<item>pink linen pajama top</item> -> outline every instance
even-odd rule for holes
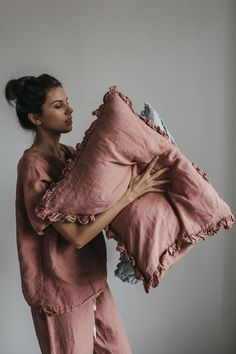
[[[50,184],[59,178],[65,165],[60,159],[50,154],[32,151],[26,149],[17,164],[17,175],[15,207],[17,248],[23,295],[29,306],[39,311],[52,315],[68,312],[88,299],[94,298],[106,287],[107,271],[107,257],[105,240],[102,231],[93,239],[81,249],[77,249],[68,241],[56,231],[49,221],[38,218],[34,211],[36,204]],[[67,159],[73,156],[75,149],[71,146],[60,143],[60,148],[65,151]]]

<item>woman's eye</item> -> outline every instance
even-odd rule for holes
[[[61,108],[62,106],[63,105],[59,105],[55,106],[55,108]],[[67,102],[67,105],[69,105],[69,102]]]

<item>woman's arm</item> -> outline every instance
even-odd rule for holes
[[[112,207],[96,216],[95,221],[87,224],[83,224],[67,222],[52,222],[51,225],[64,237],[78,249],[80,249],[100,233],[123,209],[137,198],[148,192],[165,192],[167,189],[160,189],[158,185],[165,183],[165,184],[171,181],[168,179],[159,180],[159,176],[170,168],[169,167],[165,167],[158,170],[151,174],[151,171],[157,160],[158,156],[155,156],[147,166],[143,172],[137,175],[137,164],[135,163],[132,170],[132,176],[128,188],[124,194]]]
[[[77,222],[73,223],[69,222],[52,222],[51,225],[65,238],[70,242],[78,249],[82,248],[85,245],[101,232],[120,212],[124,208],[131,202],[131,200],[128,195],[129,194],[124,194],[118,201],[117,203],[107,210],[97,215],[95,221],[87,224],[81,224]]]

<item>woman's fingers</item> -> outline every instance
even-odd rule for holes
[[[145,172],[150,172],[154,166],[159,156],[157,155],[156,155],[147,166]]]
[[[151,172],[151,171],[155,165],[157,161],[157,160],[159,157],[159,155],[156,155],[147,166],[145,172],[146,173]],[[170,169],[170,167],[168,166],[164,167],[163,167],[154,172],[157,176],[161,175],[161,174]]]
[[[137,164],[136,162],[133,166],[132,171],[132,176],[136,176],[137,174]]]
[[[169,183],[172,181],[169,179],[164,179],[162,180],[158,180],[158,184]]]
[[[151,188],[146,192],[167,192],[167,189],[164,189],[156,188],[153,187]]]
[[[167,166],[168,167],[164,167],[153,173],[152,175],[158,176],[162,174],[171,168]]]

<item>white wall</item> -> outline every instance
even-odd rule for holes
[[[10,79],[26,75],[52,74],[62,81],[74,111],[73,132],[61,137],[61,142],[74,145],[82,139],[84,132],[95,118],[91,113],[102,101],[103,95],[113,83],[132,100],[136,111],[141,111],[145,100],[153,105],[164,120],[183,153],[206,171],[215,188],[235,214],[235,108],[235,0],[157,0],[83,1],[73,0],[63,1],[8,0],[0,4],[0,40],[1,56],[0,65],[1,93],[0,97],[1,113],[1,150],[1,236],[0,259],[1,280],[0,354],[40,354],[29,308],[24,299],[21,290],[16,246],[14,205],[16,174],[16,165],[24,149],[30,146],[32,142],[30,133],[23,132],[17,121],[14,110],[8,107],[3,95],[6,82]],[[108,257],[109,283],[125,323],[134,354],[232,354],[236,352],[235,325],[236,306],[235,257],[236,241],[234,228],[229,231],[222,231],[215,236],[199,242],[192,251],[176,264],[155,289],[146,295],[141,284],[135,285],[124,283],[113,275],[119,255],[115,248],[115,241],[107,241]]]

